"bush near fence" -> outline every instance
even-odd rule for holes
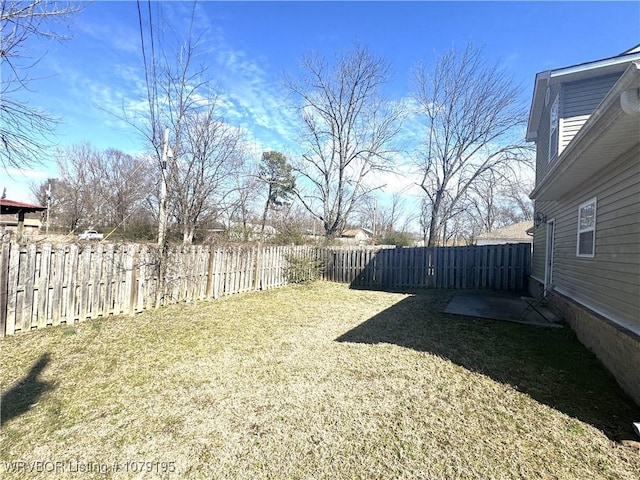
[[[260,246],[228,248],[202,245],[170,248],[163,265],[156,245],[122,244],[73,244],[69,245],[33,244],[26,245],[4,242],[0,246],[0,336],[63,323],[71,324],[83,320],[121,314],[132,314],[177,302],[192,301],[273,288],[292,283],[318,278],[328,281],[343,282],[366,288],[485,288],[520,291],[525,289],[530,269],[530,244],[467,247],[361,248],[298,246]]]

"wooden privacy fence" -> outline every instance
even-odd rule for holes
[[[302,257],[317,254],[314,247],[221,248],[200,246],[174,248],[169,251],[161,283],[159,255],[156,247],[132,244],[119,245],[107,244],[70,245],[30,244],[26,246],[5,242],[0,245],[0,336],[37,328],[118,314],[132,314],[163,305],[184,301],[211,298],[281,286],[287,283],[287,255]]]
[[[354,286],[391,289],[414,288],[494,289],[499,290],[520,291],[525,290],[531,267],[531,245],[526,243],[515,244],[449,247],[432,247],[365,249],[354,250],[344,249],[326,249],[320,255],[325,264],[325,279],[340,282],[348,282]]]
[[[355,286],[377,288],[487,288],[509,290],[524,290],[530,271],[530,244],[466,247],[402,248],[320,248],[309,246],[226,248],[210,246],[175,247],[169,251],[162,266],[156,246],[130,244],[118,245],[101,243],[82,245],[19,244],[6,242],[0,244],[0,336],[37,328],[118,314],[131,314],[177,302],[220,297],[233,294],[272,288],[288,284],[289,256],[307,260],[322,265],[324,280],[349,283]],[[299,269],[295,277],[301,279]]]

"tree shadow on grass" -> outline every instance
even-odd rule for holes
[[[617,441],[634,438],[632,423],[640,418],[640,409],[623,391],[594,355],[581,344],[569,328],[548,329],[505,322],[462,317],[441,313],[448,300],[454,295],[453,291],[432,290],[420,292],[398,303],[338,337],[335,341],[371,344],[387,343],[430,353],[449,360],[471,371],[481,373],[499,382],[510,385],[538,401],[566,414],[596,427],[611,439]]]
[[[0,423],[2,424],[16,417],[21,415],[30,409],[33,404],[37,402],[40,396],[54,387],[50,382],[43,381],[38,378],[43,370],[50,363],[50,355],[45,352],[34,364],[26,376],[20,379],[8,390],[2,393],[0,404]]]

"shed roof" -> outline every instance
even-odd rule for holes
[[[22,202],[15,201],[7,199],[0,199],[0,214],[9,214],[26,213],[37,212],[46,210],[46,207],[41,206]]]

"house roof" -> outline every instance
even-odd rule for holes
[[[534,141],[537,139],[540,120],[544,105],[547,87],[558,83],[578,80],[591,77],[623,72],[627,67],[630,62],[640,61],[640,45],[638,45],[616,56],[566,67],[540,72],[536,76],[526,135],[526,141]]]
[[[0,199],[0,214],[7,214],[28,213],[42,211],[46,210],[46,207],[41,206],[37,205],[20,202],[7,199]]]
[[[478,235],[476,239],[517,240],[521,239],[525,241],[530,241],[530,237],[526,233],[529,228],[533,225],[531,221],[524,221],[515,224]]]
[[[556,160],[545,176],[530,194],[530,198],[538,200],[555,200],[580,185],[634,146],[640,138],[640,59],[629,64],[623,74]]]

